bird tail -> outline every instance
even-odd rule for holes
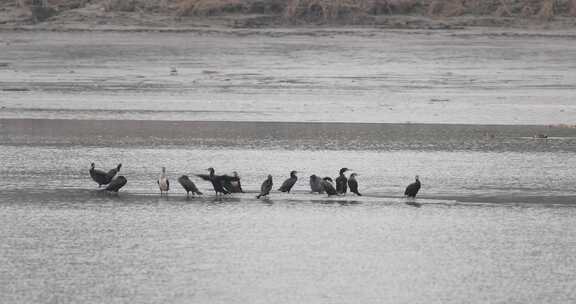
[[[362,194],[357,191],[353,193],[357,194],[355,195],[362,196]]]

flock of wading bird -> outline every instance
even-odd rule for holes
[[[356,178],[357,174],[353,173],[347,178],[345,173],[351,169],[343,168],[339,170],[339,175],[335,180],[335,186],[331,177],[321,178],[315,175],[310,176],[309,181],[311,193],[325,193],[329,196],[340,195],[345,195],[349,188],[351,193],[361,196]],[[214,168],[208,168],[209,174],[196,174],[195,176],[211,183],[217,196],[233,193],[243,193],[243,191],[238,173],[234,171],[232,176],[228,175],[216,175]],[[127,183],[127,179],[122,175],[117,176],[122,166],[122,164],[106,172],[95,168],[95,164],[91,163],[90,176],[99,186],[106,185],[105,191],[112,193],[117,193]],[[191,192],[193,196],[202,194],[191,179],[186,175],[182,175],[177,180],[186,192],[188,198]],[[157,181],[161,196],[167,195],[170,188],[170,182],[166,172],[166,168],[162,167],[161,173]],[[297,171],[291,171],[288,180],[287,178],[277,190],[289,193],[298,180]],[[262,183],[259,194],[255,198],[267,197],[273,189],[273,180],[272,175],[268,175],[267,179]],[[415,176],[415,182],[406,187],[404,195],[410,198],[415,198],[421,186],[418,176]]]

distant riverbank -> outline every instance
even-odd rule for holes
[[[47,7],[32,7],[25,1],[15,1],[0,8],[0,29],[53,30],[153,30],[191,31],[202,29],[240,28],[244,29],[299,28],[368,27],[394,29],[426,29],[430,30],[451,29],[464,29],[472,27],[484,27],[526,30],[572,30],[576,28],[576,0],[548,1],[517,0],[511,1],[464,1],[442,0],[399,0],[377,1],[370,0],[324,1],[293,0],[287,1],[265,0],[225,0],[215,1],[193,0],[168,0],[162,1],[134,0],[130,1],[108,0],[81,1],[77,0],[54,0],[47,2]]]

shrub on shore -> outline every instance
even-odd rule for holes
[[[576,0],[288,0],[285,10],[286,16],[290,18],[313,17],[319,17],[329,20],[348,15],[400,14],[425,14],[431,16],[437,16],[450,17],[470,14],[480,16],[484,15],[502,17],[535,17],[547,19],[557,15],[567,15],[576,16]]]
[[[210,16],[232,13],[246,13],[251,14],[258,13],[262,14],[266,13],[279,14],[284,10],[285,5],[285,1],[279,0],[177,0],[178,14],[183,15]]]
[[[557,15],[570,16],[576,16],[576,0],[49,0],[50,6],[59,11],[81,7],[90,4],[101,3],[105,11],[147,11],[172,13],[182,16],[210,16],[228,14],[273,14],[284,17],[288,20],[319,20],[329,22],[338,20],[342,18],[359,18],[367,16],[400,14],[425,15],[436,17],[448,17],[465,15],[507,17],[517,17],[549,19]],[[17,0],[20,6],[30,5],[33,0]]]

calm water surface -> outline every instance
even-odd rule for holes
[[[399,303],[495,303],[571,303],[576,296],[574,289],[576,231],[573,227],[574,208],[467,206],[432,205],[416,208],[395,202],[364,202],[357,204],[340,204],[327,201],[292,200],[278,195],[267,201],[260,202],[244,197],[215,201],[211,198],[189,201],[123,195],[117,198],[96,195],[86,190],[72,192],[50,192],[1,204],[2,272],[1,296],[3,302],[68,302],[211,303],[306,303],[380,303],[384,300]]]

